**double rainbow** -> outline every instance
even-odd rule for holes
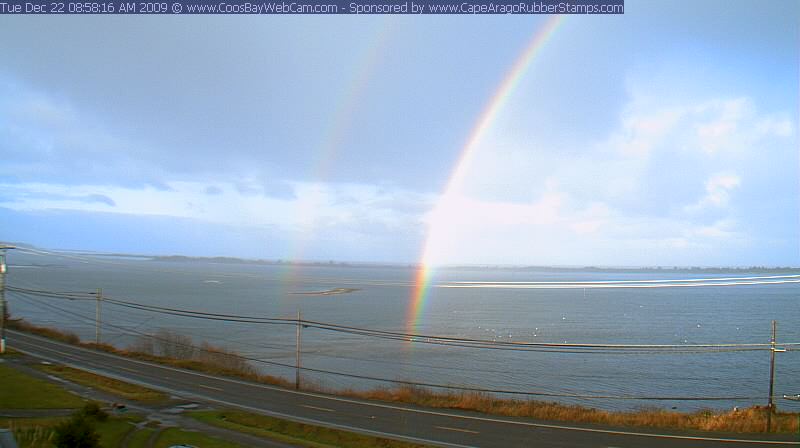
[[[478,146],[487,132],[492,126],[497,116],[524,76],[537,56],[564,21],[565,16],[553,16],[535,31],[529,42],[504,77],[487,103],[468,136],[442,196],[437,204],[437,209],[457,199],[461,193],[465,176],[471,164]],[[449,231],[434,221],[430,224],[416,275],[406,319],[408,333],[415,333],[426,305],[433,271],[433,258],[437,241],[442,233]]]

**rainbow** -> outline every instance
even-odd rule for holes
[[[329,177],[335,161],[353,125],[353,119],[372,79],[376,72],[397,29],[398,19],[388,15],[379,26],[369,44],[363,50],[346,86],[342,91],[318,147],[310,175],[314,182],[324,182]],[[306,250],[313,235],[308,234],[304,239],[294,241],[287,258],[293,262],[301,262],[305,260]],[[313,212],[319,205],[321,199],[313,197],[298,206],[296,212],[303,220],[312,216]],[[282,276],[284,284],[292,286],[298,280],[298,268],[291,263]]]
[[[323,181],[328,177],[336,157],[353,125],[352,121],[367,90],[369,83],[380,65],[395,34],[398,24],[398,19],[393,16],[387,16],[379,27],[374,37],[370,39],[370,43],[364,50],[360,58],[360,62],[350,78],[347,88],[343,90],[336,108],[323,137],[321,148],[312,171],[313,179]]]
[[[496,89],[476,121],[466,140],[454,169],[452,171],[444,192],[432,214],[434,218],[429,225],[427,237],[423,247],[421,260],[418,265],[406,320],[408,333],[415,333],[425,307],[433,273],[434,257],[438,252],[437,242],[440,235],[449,230],[436,223],[436,210],[449,203],[453,203],[459,199],[466,174],[479,144],[487,132],[493,125],[496,118],[539,53],[564,21],[565,16],[553,16],[535,31],[530,40]]]

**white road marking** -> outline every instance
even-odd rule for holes
[[[540,428],[620,435],[672,439],[725,442],[800,446],[800,442],[788,441],[721,438],[696,436],[687,436],[671,434],[644,433],[629,431],[620,431],[549,424],[501,419],[500,418],[460,415],[440,411],[416,409],[387,404],[373,403],[346,398],[334,397],[307,392],[288,390],[283,388],[222,377],[155,364],[108,353],[91,350],[12,330],[8,333],[65,347],[95,355],[100,355],[128,362],[211,379],[298,395],[308,396],[335,401],[429,415],[437,415],[446,417]],[[203,396],[204,399],[266,414],[301,422],[306,421],[314,424],[365,433],[379,434],[396,438],[426,443],[435,443],[441,445],[448,445],[447,443],[416,438],[325,422],[312,420],[268,410],[237,404],[222,400]],[[167,387],[133,380],[127,380],[148,387],[176,392],[188,393],[185,391],[176,391]],[[35,348],[57,353],[68,358],[63,352],[36,346]],[[35,356],[37,354],[14,347],[19,351]],[[93,369],[82,368],[91,372]],[[80,366],[72,366],[80,369]]]
[[[217,391],[224,391],[224,389],[210,386],[205,385],[201,384],[198,384],[198,386],[204,388]]]
[[[329,412],[335,412],[335,410],[327,408],[301,404],[300,406],[303,407],[318,410]]]
[[[430,445],[454,448],[478,448],[476,447],[432,440],[393,433],[389,433],[341,424],[333,423],[269,410],[236,403],[182,390],[177,390],[164,386],[136,380],[130,380],[131,383],[163,391],[180,396],[191,396],[201,400],[256,413],[297,422],[381,437],[386,438]],[[117,379],[124,380],[124,378],[75,364],[63,364],[100,375],[105,375]],[[60,356],[85,362],[85,360],[68,356],[55,350],[45,349],[43,350],[58,353]],[[16,348],[21,352],[42,358],[48,356]],[[55,358],[49,358],[54,361],[61,362]],[[244,385],[249,383],[240,382]],[[178,370],[171,368],[167,368],[171,370]],[[41,350],[42,347],[35,347]],[[208,376],[203,374],[199,376]]]
[[[448,427],[442,426],[435,426],[435,428],[446,430],[473,434],[479,434],[479,432],[477,431],[469,430],[465,429]]]

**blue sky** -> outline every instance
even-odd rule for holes
[[[165,254],[224,255],[264,258],[404,262],[420,260],[431,225],[446,226],[448,232],[438,232],[436,263],[662,265],[800,265],[800,207],[798,143],[800,4],[791,0],[766,3],[737,1],[659,2],[628,0],[624,16],[569,16],[543,47],[477,147],[456,202],[443,193],[465,141],[485,105],[546,16],[179,16],[0,16],[0,210],[0,239],[50,247]]]

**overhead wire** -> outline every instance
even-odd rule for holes
[[[208,312],[143,304],[104,296],[103,302],[142,311],[219,321],[256,324],[301,325],[305,328],[311,328],[360,336],[408,342],[470,348],[499,350],[548,352],[555,353],[565,352],[574,353],[613,353],[617,352],[650,354],[654,352],[680,354],[685,353],[718,353],[741,351],[769,350],[771,346],[767,343],[680,344],[603,344],[503,341],[398,332],[363,328],[310,320],[291,318],[248,316]],[[14,287],[13,291],[40,295],[46,297],[78,300],[73,295],[50,291],[27,289]],[[791,347],[800,345],[800,343],[781,343],[781,347]]]
[[[720,396],[698,397],[674,396],[622,395],[600,395],[569,393],[554,393],[542,391],[523,391],[504,389],[494,389],[423,382],[394,379],[314,368],[301,365],[299,369],[308,372],[326,374],[358,379],[393,383],[414,386],[482,393],[560,398],[595,399],[661,401],[723,401],[764,399],[762,396]],[[103,326],[117,329],[124,332],[132,333],[173,344],[211,353],[217,353],[204,348],[174,340],[170,340],[146,333],[121,327],[111,324],[104,323]],[[295,365],[257,358],[235,355],[241,359],[285,368],[298,369]],[[50,308],[69,315],[75,316],[85,321],[92,321],[91,317],[81,315],[36,299],[28,298]]]

